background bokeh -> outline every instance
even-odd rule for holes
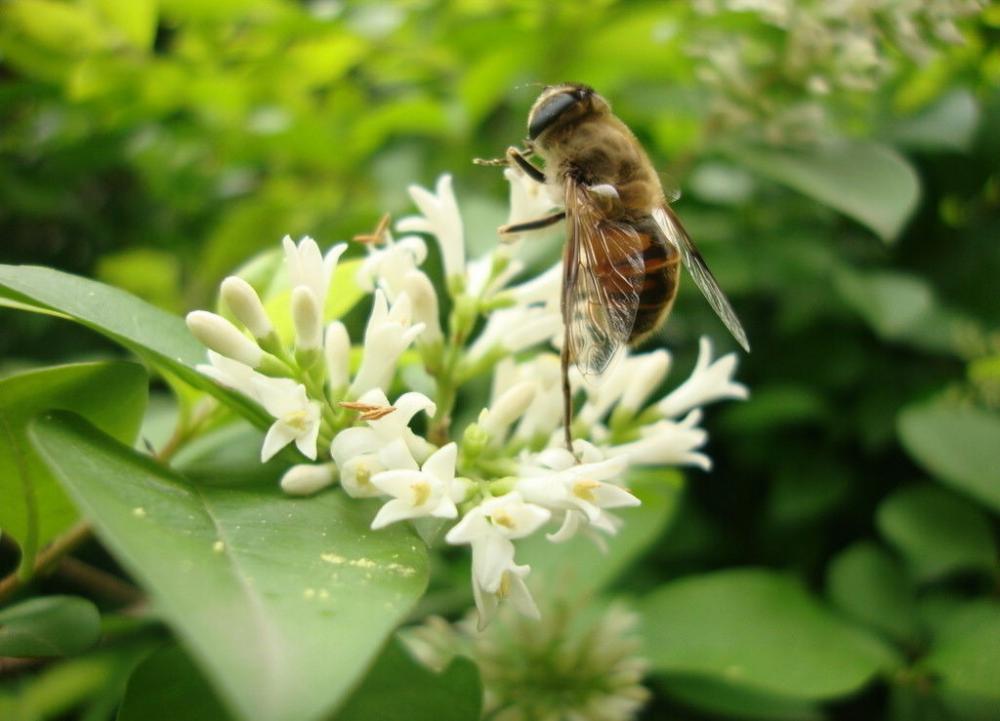
[[[737,694],[727,709],[735,717],[798,718],[821,712],[836,718],[1000,718],[1000,678],[997,540],[1000,483],[1000,8],[966,0],[889,1],[698,0],[694,2],[531,2],[494,0],[363,2],[267,0],[10,0],[0,5],[0,262],[48,265],[106,281],[176,313],[209,305],[220,277],[284,235],[312,234],[324,245],[370,230],[383,212],[410,212],[406,187],[451,171],[473,245],[488,248],[505,213],[506,185],[498,171],[471,165],[472,157],[494,157],[523,137],[525,115],[541,83],[574,80],[592,84],[635,131],[670,185],[683,191],[676,207],[738,310],[754,346],[738,371],[752,400],[709,413],[711,473],[691,472],[667,533],[621,584],[628,593],[645,593],[666,580],[748,565],[789,572],[836,609],[882,636],[909,663],[856,693],[793,707]],[[3,369],[113,353],[97,336],[53,319],[1,309],[0,342]],[[691,366],[702,333],[724,351],[736,346],[689,283],[664,331],[648,342],[670,348],[678,371]],[[667,679],[657,689],[648,718],[704,718],[723,692]],[[942,655],[935,644],[974,610],[973,640]],[[555,237],[531,252],[537,269],[554,260],[560,248]]]

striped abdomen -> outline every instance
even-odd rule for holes
[[[628,339],[629,344],[634,344],[639,342],[661,325],[669,313],[677,292],[679,276],[680,255],[675,246],[667,241],[653,222],[637,225],[643,244],[642,258],[644,266],[644,277],[639,296],[639,301],[633,326]]]

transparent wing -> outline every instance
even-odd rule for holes
[[[607,219],[599,204],[610,202],[606,195],[598,198],[586,187],[568,180],[566,205],[568,235],[564,261],[563,316],[571,359],[584,374],[600,373],[605,369],[619,348],[626,343],[633,327],[644,275],[641,236],[631,225]]]
[[[653,209],[652,216],[669,241],[676,246],[681,253],[683,262],[695,283],[733,336],[746,352],[750,352],[750,345],[745,331],[729,301],[695,245],[677,217],[669,207]]]

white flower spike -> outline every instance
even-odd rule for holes
[[[465,270],[465,253],[463,224],[452,187],[452,178],[450,174],[443,174],[438,180],[434,193],[413,184],[407,189],[422,215],[403,218],[397,224],[397,229],[404,232],[417,232],[430,234],[435,237],[442,253],[446,278],[463,277]]]

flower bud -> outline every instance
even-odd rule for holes
[[[336,466],[330,462],[326,464],[302,464],[291,467],[282,477],[280,483],[282,490],[291,495],[310,495],[328,486],[336,480]]]
[[[443,337],[439,316],[439,308],[436,290],[426,274],[418,270],[411,270],[404,276],[402,288],[411,301],[412,305],[412,320],[416,323],[424,323],[425,328],[420,338],[421,343],[433,344],[441,341]]]
[[[491,437],[497,440],[502,440],[510,426],[523,415],[534,399],[538,389],[537,383],[530,381],[522,381],[509,388],[496,399],[480,421],[483,430]]]
[[[643,405],[650,395],[663,380],[668,370],[670,362],[670,357],[667,351],[661,349],[647,354],[632,357],[637,361],[619,402],[619,407],[633,414]]]
[[[328,382],[331,389],[343,389],[347,387],[349,382],[350,358],[350,339],[346,328],[342,322],[336,321],[327,326],[324,342],[324,355]]]
[[[186,317],[186,322],[190,331],[202,344],[221,355],[245,364],[253,368],[258,368],[264,355],[260,347],[245,336],[229,321],[214,313],[199,310],[189,313]]]
[[[221,293],[222,299],[236,317],[251,333],[256,338],[261,339],[266,338],[274,332],[273,327],[257,293],[252,286],[243,279],[237,276],[229,276],[221,283]]]
[[[292,291],[291,307],[294,327],[296,334],[296,351],[310,351],[317,350],[321,347],[322,333],[322,314],[316,295],[309,287],[299,285]]]

